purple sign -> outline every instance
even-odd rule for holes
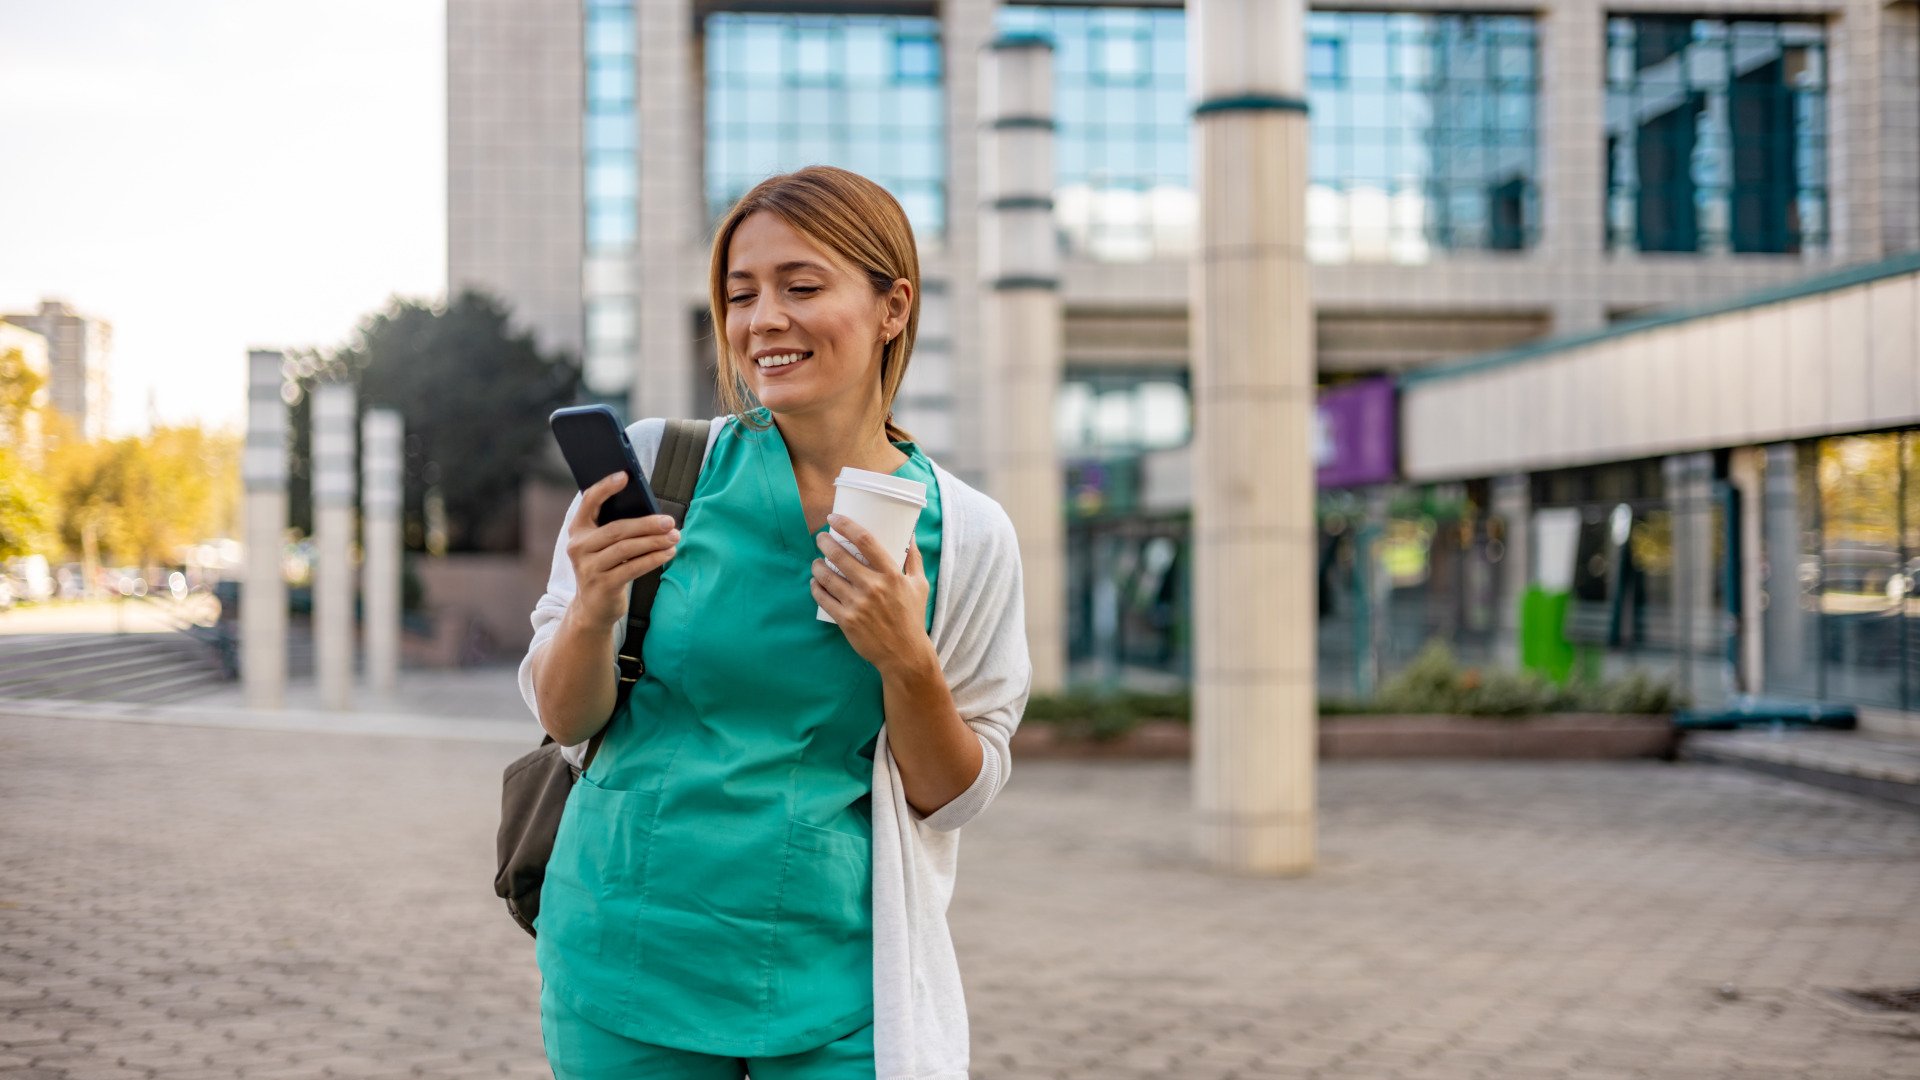
[[[1396,408],[1395,386],[1392,378],[1376,378],[1339,385],[1319,394],[1312,442],[1319,488],[1341,488],[1394,481],[1397,475]]]

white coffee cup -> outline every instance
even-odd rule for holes
[[[896,569],[903,570],[920,512],[927,504],[926,485],[922,482],[892,475],[844,466],[834,483],[836,487],[834,513],[846,517],[871,532],[886,551],[897,553]],[[829,532],[853,557],[867,565],[867,561],[853,543],[835,529]],[[824,609],[817,607],[817,621],[836,622]],[[837,574],[841,572],[829,560],[829,565]]]

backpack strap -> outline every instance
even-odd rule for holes
[[[711,421],[694,419],[668,420],[649,483],[660,511],[671,516],[676,527],[683,525],[703,464],[711,429]],[[630,588],[626,634],[617,658],[618,676],[614,717],[624,709],[632,688],[644,674],[641,647],[650,624],[651,610],[665,566],[636,579]],[[592,737],[581,769],[591,762],[612,719]]]

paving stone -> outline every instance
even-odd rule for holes
[[[1821,1002],[1823,987],[1905,985],[1920,968],[1920,826],[1911,812],[1769,778],[1693,764],[1337,763],[1321,771],[1320,866],[1307,878],[1275,880],[1215,874],[1195,862],[1187,767],[1178,763],[1022,762],[993,810],[968,828],[951,920],[967,986],[980,1080],[1294,1080],[1341,1077],[1375,1080],[1907,1080],[1914,1045]],[[525,747],[492,741],[250,731],[0,717],[0,859],[19,918],[0,921],[0,1079],[83,1078],[545,1077],[531,944],[490,893],[500,769]]]

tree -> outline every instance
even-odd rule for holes
[[[468,290],[444,308],[398,298],[361,324],[352,345],[326,353],[302,353],[289,357],[289,373],[300,390],[290,418],[295,437],[289,488],[297,528],[310,532],[308,501],[311,420],[308,408],[311,392],[323,383],[345,380],[357,383],[359,408],[390,407],[402,412],[406,426],[404,505],[408,548],[423,549],[427,489],[436,488],[446,508],[449,551],[517,551],[520,545],[519,494],[523,482],[540,468],[541,455],[550,440],[545,420],[553,409],[574,402],[581,372],[571,355],[542,353],[528,333],[512,331],[506,310],[492,298]]]
[[[53,538],[55,516],[51,492],[18,451],[8,447],[0,447],[0,559],[45,552]]]
[[[16,346],[0,352],[0,447],[26,451],[28,439],[35,425],[31,421],[40,409],[37,399],[47,380],[27,365],[25,353]]]
[[[105,551],[116,561],[144,565],[175,562],[179,549],[213,535],[232,534],[238,502],[240,440],[237,435],[191,427],[162,427],[145,436],[96,441],[67,437],[57,438],[48,455],[48,472],[58,508],[58,540],[67,551],[80,553],[90,563],[96,551]]]
[[[55,518],[52,494],[38,472],[41,454],[37,436],[42,421],[38,400],[46,379],[27,365],[24,351],[16,347],[0,351],[0,559],[42,552],[53,541]]]

